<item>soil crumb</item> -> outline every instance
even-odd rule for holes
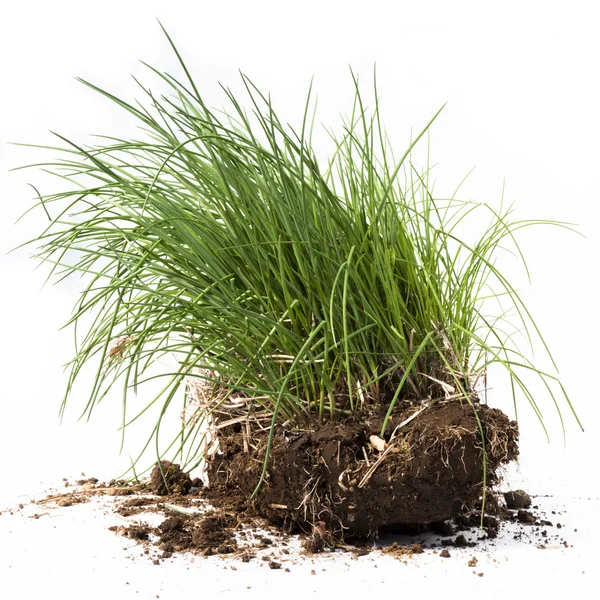
[[[392,555],[398,558],[403,558],[417,554],[422,554],[424,550],[421,544],[415,543],[408,545],[403,545],[396,542],[394,542],[388,546],[383,548],[383,552],[386,554]]]

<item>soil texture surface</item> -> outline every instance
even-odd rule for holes
[[[332,423],[307,431],[293,431],[279,427],[275,434],[264,480],[251,502],[252,508],[259,514],[291,531],[301,530],[322,538],[322,542],[374,536],[382,530],[426,526],[458,517],[480,505],[484,491],[497,481],[496,469],[518,458],[518,428],[500,410],[453,401],[423,407],[411,407],[393,414],[387,425],[384,436],[380,436],[384,416],[376,414],[362,422]],[[260,480],[269,433],[238,426],[221,430],[219,440],[220,453],[210,462],[208,498],[216,499],[235,496],[250,498]]]

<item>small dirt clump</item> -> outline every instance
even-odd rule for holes
[[[181,470],[179,465],[163,460],[155,465],[151,473],[150,480],[152,493],[159,495],[166,495],[172,493],[186,494],[192,488],[192,482],[190,476]]]
[[[399,544],[398,542],[394,542],[383,549],[383,553],[391,555],[397,558],[403,558],[417,554],[421,554],[425,552],[422,545],[417,543],[407,545]]]
[[[203,550],[205,554],[229,554],[237,551],[237,543],[233,534],[233,528],[237,525],[237,521],[233,515],[221,514],[216,514],[203,517],[194,530],[192,535],[193,547]]]
[[[519,510],[517,514],[517,518],[519,522],[524,523],[535,523],[536,521],[536,517],[530,511],[524,510]]]
[[[525,491],[521,490],[515,490],[504,493],[504,497],[507,509],[525,509],[530,507],[532,503],[531,498]]]
[[[184,519],[178,516],[171,516],[164,520],[157,528],[163,533],[165,533],[181,529],[184,524]]]

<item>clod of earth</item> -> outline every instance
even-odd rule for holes
[[[521,490],[514,490],[514,491],[505,492],[504,496],[507,508],[510,509],[525,509],[531,507],[531,497],[525,491]]]
[[[518,511],[517,518],[519,522],[524,523],[534,523],[536,522],[536,518],[533,514],[526,510],[522,509]]]
[[[267,477],[251,504],[256,511],[292,530],[298,527],[311,534],[311,551],[326,544],[329,535],[337,539],[371,536],[381,529],[401,525],[423,525],[455,518],[481,501],[484,477],[484,453],[477,415],[484,435],[488,485],[494,481],[497,467],[516,459],[518,454],[518,427],[500,411],[481,404],[472,406],[455,401],[435,403],[400,430],[383,452],[373,447],[372,438],[381,428],[382,417],[376,414],[364,422],[330,423],[310,431],[288,432],[282,426],[277,429],[268,465]],[[233,491],[249,498],[258,482],[267,441],[266,432],[253,431],[249,441],[246,429],[222,428],[219,439],[221,453],[212,457],[209,467],[209,496],[230,495]],[[391,432],[416,411],[414,406],[394,414],[387,429]]]
[[[152,493],[159,495],[166,495],[170,493],[176,493],[185,494],[192,488],[192,481],[189,475],[181,470],[179,465],[164,460],[156,464],[152,471],[150,479]]]

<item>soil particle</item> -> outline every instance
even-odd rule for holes
[[[127,517],[136,515],[142,512],[146,512],[156,505],[156,500],[152,498],[135,497],[127,500],[123,500],[115,510],[119,514],[122,516]]]
[[[95,488],[98,483],[98,479],[94,477],[90,477],[92,478],[85,479],[81,479],[76,481],[77,485],[81,486],[85,489],[91,489]]]
[[[514,491],[505,492],[504,496],[507,508],[510,509],[525,509],[530,507],[532,503],[531,498],[525,491],[521,490],[514,490]]]
[[[462,515],[454,519],[455,531],[466,531],[472,528],[483,528],[488,538],[492,539],[497,537],[500,527],[500,519],[496,517],[485,514],[482,519],[480,511],[476,510],[466,515]],[[459,537],[464,538],[464,536],[460,536]],[[462,539],[458,541],[461,543]]]
[[[463,534],[459,534],[454,540],[450,539],[446,539],[442,540],[442,546],[451,546],[459,548],[472,547],[476,546],[476,542],[469,542]]]
[[[71,496],[64,496],[66,497],[62,498],[57,501],[57,505],[61,507],[68,507],[74,504],[75,499]]]
[[[229,554],[237,551],[237,543],[233,534],[233,527],[237,524],[237,520],[232,515],[222,514],[213,514],[202,518],[193,531],[192,536],[192,542],[195,548],[203,550],[205,554]]]
[[[106,489],[105,488],[104,492],[106,495],[113,496],[121,496],[130,495],[132,492],[132,490],[126,487],[110,487]]]
[[[118,527],[110,527],[109,529],[116,532],[118,536],[119,535],[138,541],[148,541],[150,538],[150,533],[152,532],[152,528],[147,525],[143,524],[133,524],[127,527],[120,526]]]

